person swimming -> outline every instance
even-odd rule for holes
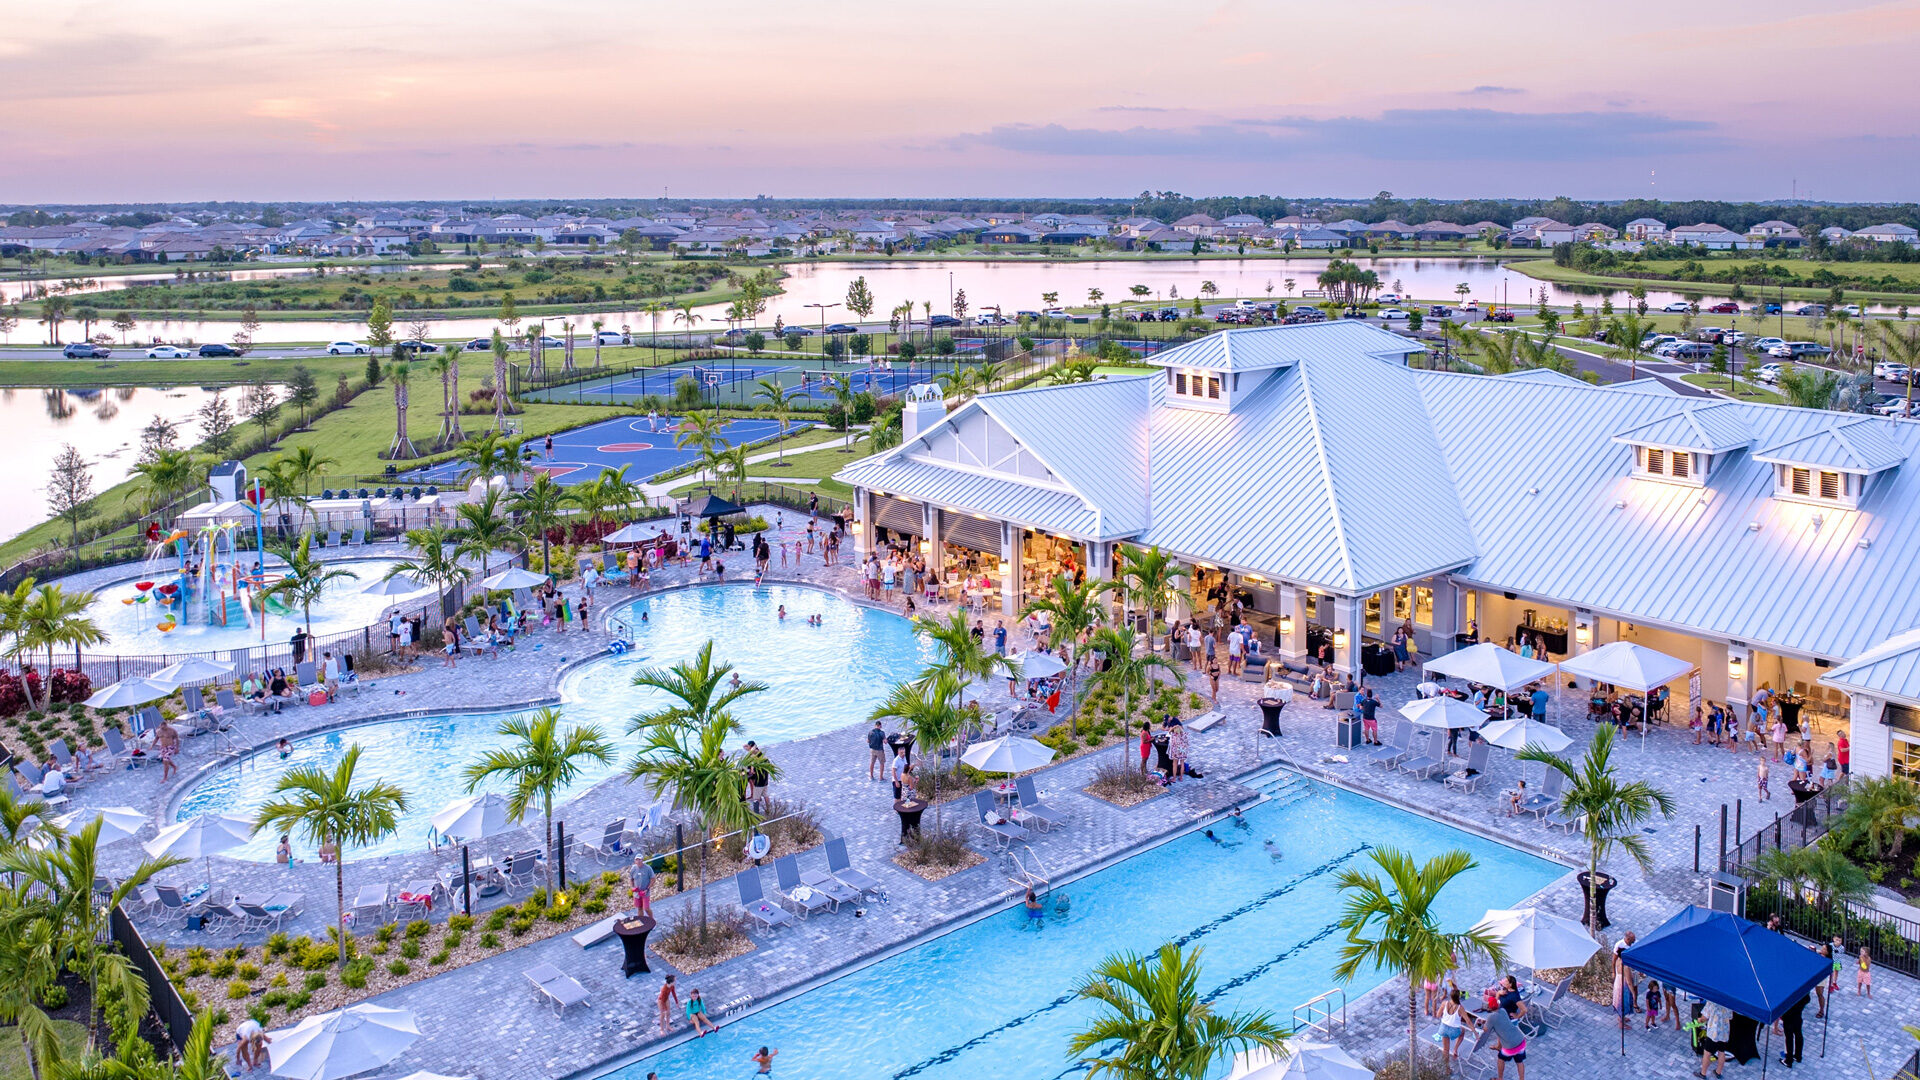
[[[1229,816],[1232,825],[1243,830],[1250,830],[1250,825],[1244,818],[1242,808],[1236,806],[1230,812]]]
[[[784,605],[779,605],[777,609],[777,619],[783,621],[787,616],[787,615]]]
[[[288,740],[284,737],[278,740],[277,749],[280,759],[285,760],[291,756],[292,750],[291,746]]]
[[[1270,838],[1263,842],[1263,848],[1273,861],[1280,861],[1283,857],[1283,851],[1272,838]]]

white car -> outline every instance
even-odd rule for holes
[[[1381,311],[1379,317],[1383,320],[1404,320],[1409,318],[1409,313],[1405,310],[1397,308],[1389,308]]]
[[[1771,384],[1777,382],[1784,370],[1783,365],[1775,363],[1768,363],[1760,367],[1756,373],[1756,378],[1760,381]]]
[[[332,355],[360,355],[367,354],[371,351],[368,346],[350,341],[337,341],[327,346],[327,354]]]
[[[1772,346],[1767,349],[1767,355],[1778,358],[1787,359],[1792,359],[1794,352],[1791,345],[1783,341],[1780,344]]]
[[[596,334],[596,342],[601,345],[625,345],[630,344],[629,335],[620,331],[602,330]]]
[[[1883,416],[1896,418],[1905,417],[1910,415],[1908,402],[1903,397],[1893,397],[1873,407],[1873,411]],[[1920,408],[1920,401],[1915,401],[1914,405]]]
[[[1685,313],[1692,311],[1692,306],[1689,302],[1683,301],[1676,301],[1667,304],[1662,310],[1666,313]]]
[[[169,345],[159,345],[146,350],[145,357],[151,359],[184,359],[193,357],[195,353],[191,350]]]
[[[1065,309],[1056,307],[1046,309],[1043,313],[1046,317],[1053,318],[1065,318],[1069,316]]]
[[[1643,338],[1639,346],[1643,351],[1651,352],[1663,345],[1681,340],[1677,336],[1665,334],[1654,334]]]
[[[1856,304],[1849,304],[1841,306],[1839,312],[1852,317],[1858,317],[1862,315],[1862,310],[1860,306]]]
[[[1256,310],[1258,305],[1255,301],[1245,298],[1236,300],[1233,306],[1237,311],[1250,312]]]
[[[1910,370],[1907,365],[1895,362],[1879,362],[1874,364],[1873,372],[1876,379],[1895,381],[1907,381]]]
[[[1396,304],[1402,302],[1402,298],[1398,294],[1389,292],[1380,295],[1377,299],[1378,303],[1389,304]]]
[[[1763,337],[1754,340],[1749,346],[1749,351],[1762,352],[1767,352],[1775,347],[1786,344],[1784,339],[1776,337]]]

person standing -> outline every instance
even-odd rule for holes
[[[650,887],[655,877],[655,873],[648,860],[643,856],[635,858],[630,872],[631,890],[637,916],[651,916],[650,894]]]
[[[1769,785],[1770,769],[1768,760],[1764,755],[1759,758],[1757,766],[1757,785],[1759,801],[1768,801],[1770,797]]]
[[[1143,777],[1148,772],[1148,764],[1152,749],[1152,727],[1150,721],[1142,720],[1140,724],[1138,743],[1138,749],[1140,764],[1140,772]]]
[[[1840,775],[1844,777],[1850,776],[1850,743],[1846,732],[1843,728],[1838,735],[1835,751]]]
[[[904,743],[895,745],[895,755],[891,769],[894,801],[899,801],[902,797],[904,784],[910,775],[910,767],[905,756],[906,752]]]
[[[1371,688],[1362,691],[1356,702],[1363,724],[1363,735],[1366,742],[1375,746],[1383,745],[1379,737],[1377,714],[1379,703]]]
[[[884,766],[884,752],[886,744],[886,737],[881,720],[876,720],[866,736],[869,753],[869,781],[879,780],[878,774]]]
[[[308,643],[308,636],[303,626],[295,629],[290,641],[293,665],[297,668],[305,659]]]
[[[1863,945],[1858,954],[1858,970],[1856,982],[1856,995],[1872,998],[1872,985],[1871,960],[1869,949]]]
[[[671,1027],[671,1009],[678,1007],[680,1003],[677,991],[675,974],[667,974],[657,996],[658,1024],[661,1033],[667,1033]]]
[[[1781,1016],[1783,1043],[1779,1059],[1783,1065],[1790,1067],[1804,1060],[1804,1009],[1809,999],[1803,996],[1785,1013]]]
[[[771,1075],[773,1059],[779,1053],[779,1049],[771,1049],[763,1044],[756,1054],[752,1055],[751,1059],[758,1067],[755,1075]]]

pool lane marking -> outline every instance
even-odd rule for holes
[[[1361,854],[1372,849],[1372,845],[1363,843],[1278,887],[1171,941],[1182,946],[1219,928],[1229,922],[1288,894],[1301,885],[1334,871]],[[940,1064],[944,1064],[1001,1033],[1013,1029],[1070,1003],[1078,998],[1077,991],[1060,995],[1047,1003],[894,1074],[892,1080],[902,1080]],[[1329,927],[1307,941],[1255,970],[1264,972],[1305,945],[1323,939],[1333,928]],[[1243,977],[1230,985],[1237,986],[1251,976]],[[1216,996],[1228,987],[1215,991]]]

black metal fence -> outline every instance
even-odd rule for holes
[[[1849,970],[1855,966],[1846,960],[1865,948],[1875,963],[1910,976],[1920,976],[1920,923],[1870,908],[1843,902],[1823,902],[1811,900],[1796,890],[1760,882],[1749,889],[1745,917],[1761,922],[1779,914],[1786,930],[1812,942],[1827,943],[1838,937],[1842,946],[1839,958]]]
[[[1768,850],[1784,850],[1808,846],[1825,834],[1833,817],[1844,810],[1845,787],[1837,784],[1791,808],[1775,808],[1774,804],[1757,805],[1751,818],[1742,799],[1732,805],[1722,804],[1719,828],[1719,869],[1727,873],[1748,873]]]
[[[112,939],[130,959],[148,985],[151,1009],[161,1022],[176,1052],[184,1051],[194,1022],[193,1014],[187,1008],[178,991],[131,921],[117,904],[109,911],[109,932]]]

